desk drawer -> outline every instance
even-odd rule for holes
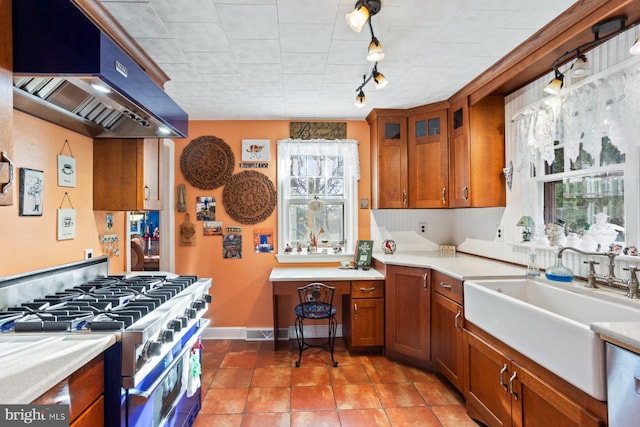
[[[357,280],[351,282],[351,298],[384,298],[384,280]]]
[[[437,271],[433,271],[432,278],[432,286],[434,291],[462,305],[463,303],[463,285],[461,281],[444,274]]]

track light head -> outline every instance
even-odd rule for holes
[[[378,72],[376,67],[375,66],[372,72],[373,79],[375,83],[375,86],[376,90],[382,89],[387,86],[388,82],[388,81],[383,74]]]
[[[367,60],[370,62],[379,62],[384,58],[385,54],[382,48],[381,44],[375,36],[373,36],[371,41],[368,47]]]
[[[350,28],[357,32],[360,32],[367,21],[373,16],[379,12],[381,5],[380,0],[358,0],[354,6],[354,10],[345,16],[347,22]]]
[[[366,97],[362,89],[360,87],[358,95],[356,96],[355,105],[356,107],[361,108],[365,106],[366,102]]]
[[[552,79],[550,83],[545,87],[544,91],[550,94],[555,95],[559,93],[563,86],[564,79],[564,75],[558,69],[554,69],[555,73],[554,79]]]
[[[591,69],[586,56],[582,54],[578,54],[578,57],[572,65],[569,72],[572,77],[576,77],[580,78],[585,77],[591,74]]]

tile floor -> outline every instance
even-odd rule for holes
[[[478,427],[466,414],[463,397],[449,384],[435,374],[393,362],[380,355],[350,355],[340,340],[336,344],[335,358],[340,363],[336,369],[331,366],[329,353],[313,349],[306,351],[300,367],[296,369],[297,349],[295,340],[283,343],[275,353],[272,342],[248,342],[240,340],[209,340],[203,342],[203,405],[194,427],[259,426],[309,427],[360,426],[366,427],[385,426],[433,426]]]

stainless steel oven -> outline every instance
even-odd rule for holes
[[[59,333],[87,334],[91,333],[114,334],[117,343],[105,353],[105,425],[110,427],[191,426],[201,406],[201,337],[210,320],[203,318],[211,301],[209,290],[212,285],[211,279],[157,272],[150,274],[140,273],[118,276],[108,276],[108,258],[89,260],[8,278],[0,278],[0,332],[5,334],[18,333],[42,334]]]

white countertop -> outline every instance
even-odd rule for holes
[[[309,280],[328,281],[351,280],[385,280],[384,275],[372,268],[368,270],[357,269],[343,269],[336,266],[326,267],[328,266],[316,267],[274,267],[271,272],[268,280],[272,282],[285,281],[305,281]]]
[[[52,333],[12,334],[0,335],[0,403],[1,404],[28,404],[37,398],[107,349],[116,342],[115,336],[111,334],[99,334],[95,333],[87,334],[58,334]]]
[[[435,270],[461,280],[488,278],[523,276],[525,273],[525,267],[471,255],[459,253],[453,254],[443,254],[437,251],[423,252],[398,252],[390,255],[379,253],[374,253],[373,258],[385,264],[416,267],[427,268]]]

